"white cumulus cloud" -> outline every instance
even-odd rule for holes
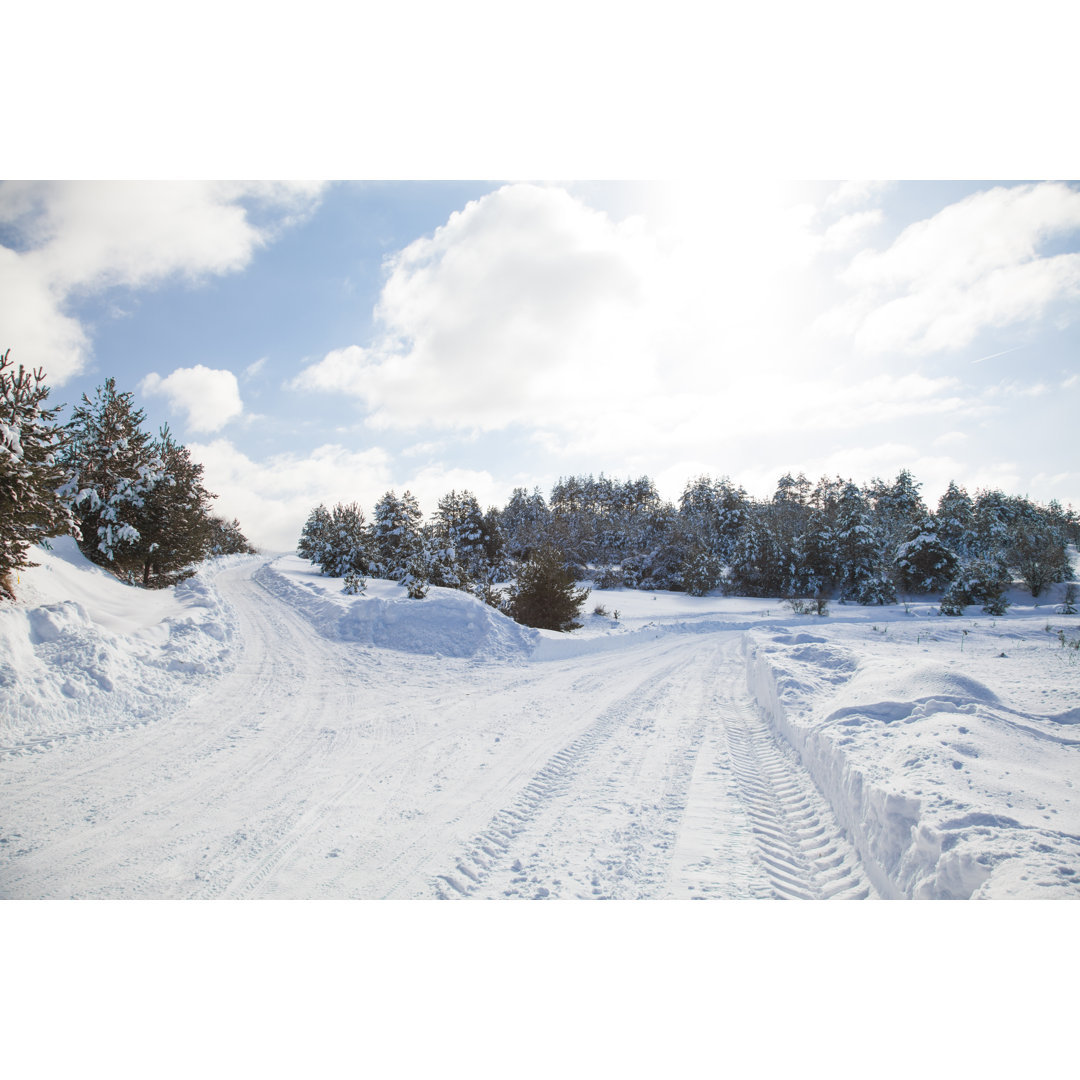
[[[70,296],[116,286],[144,288],[176,275],[190,281],[240,270],[248,264],[256,250],[314,209],[318,202],[320,184],[209,182],[7,182],[0,184],[0,223],[9,239],[0,249],[0,320],[19,359],[31,366],[44,366],[52,384],[57,386],[86,367],[91,345],[87,331],[64,310]],[[258,210],[259,223],[252,219],[251,208]]]
[[[156,373],[149,373],[140,383],[141,393],[166,397],[172,408],[185,410],[187,416],[187,427],[197,432],[216,432],[244,412],[236,376],[228,370],[212,369],[200,364],[189,368],[178,368],[164,379]]]
[[[1047,253],[1048,243],[1080,231],[1080,191],[1060,182],[983,190],[949,206],[932,217],[909,225],[885,251],[861,250],[840,277],[853,291],[852,299],[824,314],[819,325],[852,337],[857,347],[866,354],[902,353],[923,354],[960,349],[972,343],[981,330],[1036,320],[1054,303],[1080,299],[1080,253]]]
[[[783,201],[784,192],[756,185],[725,192],[703,185],[674,187],[645,215],[617,221],[561,188],[515,183],[470,203],[431,235],[418,239],[388,261],[386,280],[375,312],[377,331],[372,341],[335,349],[291,379],[290,389],[350,394],[362,402],[374,427],[487,431],[525,427],[550,444],[598,437],[610,448],[658,438],[671,439],[700,413],[724,409],[731,388],[750,379],[762,386],[781,367],[797,363],[782,341],[796,305],[786,303],[823,245],[812,227],[813,207]]]

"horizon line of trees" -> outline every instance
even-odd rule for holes
[[[14,574],[31,565],[30,548],[57,536],[72,535],[86,558],[128,583],[147,588],[163,588],[189,578],[204,559],[216,555],[253,552],[236,519],[230,522],[212,513],[213,494],[203,486],[203,466],[193,461],[187,448],[176,440],[166,424],[154,438],[143,429],[145,414],[134,406],[132,393],[117,391],[114,378],[107,379],[90,400],[85,393],[66,424],[57,422],[62,406],[46,406],[49,391],[42,369],[15,368],[8,349],[0,357],[0,597],[14,599]]]
[[[1080,542],[1080,517],[1054,500],[1045,506],[995,489],[978,489],[973,496],[953,481],[932,511],[920,497],[921,484],[904,468],[891,483],[876,478],[861,486],[839,477],[811,482],[803,474],[782,476],[771,499],[757,500],[727,477],[700,476],[688,482],[676,505],[662,499],[648,476],[623,482],[599,475],[560,477],[546,500],[539,489],[516,488],[505,507],[482,510],[471,491],[450,491],[426,523],[414,496],[387,491],[378,502],[370,524],[357,503],[315,507],[304,526],[297,551],[332,576],[349,576],[357,591],[368,575],[402,582],[419,599],[431,584],[463,589],[506,609],[506,594],[494,585],[515,579],[543,553],[546,566],[555,560],[577,581],[588,580],[600,588],[664,589],[702,595],[716,590],[737,595],[790,598],[832,598],[862,604],[889,604],[901,596],[943,592],[942,612],[955,615],[976,602],[994,614],[1005,611],[1004,591],[1019,577],[1036,598],[1047,585],[1066,579],[1069,567],[1066,547]]]

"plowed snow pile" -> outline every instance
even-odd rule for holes
[[[791,743],[853,841],[872,880],[884,896],[930,898],[1080,896],[1080,743],[1080,673],[1075,650],[1062,644],[1056,628],[1071,626],[1068,617],[1024,615],[976,619],[905,618],[878,612],[887,618],[874,625],[817,620],[816,625],[747,633],[745,643],[750,688],[780,734]]]
[[[504,659],[527,656],[538,638],[538,632],[521,626],[469,594],[445,588],[431,588],[424,599],[410,600],[404,587],[391,581],[369,580],[361,595],[345,595],[342,580],[320,575],[309,562],[294,556],[282,556],[258,569],[254,579],[279,599],[297,609],[321,635],[330,639],[425,655],[487,659]]]
[[[38,565],[22,572],[18,588],[19,604],[0,606],[0,752],[156,720],[169,713],[229,666],[235,624],[212,583],[217,570],[244,557],[232,556],[209,563],[201,573],[172,589],[144,590],[128,586],[86,560],[71,537],[52,540],[52,551],[34,549],[33,559]]]

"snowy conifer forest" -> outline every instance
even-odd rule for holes
[[[652,480],[569,475],[544,492],[517,488],[504,506],[483,508],[471,491],[450,490],[426,514],[410,491],[311,509],[292,554],[256,553],[237,522],[215,516],[201,467],[165,425],[154,438],[130,395],[109,378],[60,425],[41,372],[17,367],[6,352],[0,362],[0,592],[0,832],[0,896],[12,898],[812,898],[816,899],[1080,897],[1080,811],[1075,792],[1080,696],[1076,569],[1080,522],[1074,509],[953,482],[932,507],[908,470],[893,479],[781,476],[770,498],[755,498],[727,475],[690,477],[676,502],[665,501]]]

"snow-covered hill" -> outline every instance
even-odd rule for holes
[[[393,583],[374,581],[356,598],[294,556],[236,556],[216,561],[179,588],[151,593],[127,587],[86,562],[70,541],[58,541],[20,581],[20,603],[0,608],[0,895],[11,897],[860,897],[1080,897],[1080,662],[1078,617],[1058,614],[1056,591],[1036,604],[1019,592],[1007,617],[941,618],[930,601],[881,609],[834,605],[829,617],[795,616],[781,602],[621,590],[592,593],[573,635],[524,629],[466,594],[437,589],[415,602]]]

